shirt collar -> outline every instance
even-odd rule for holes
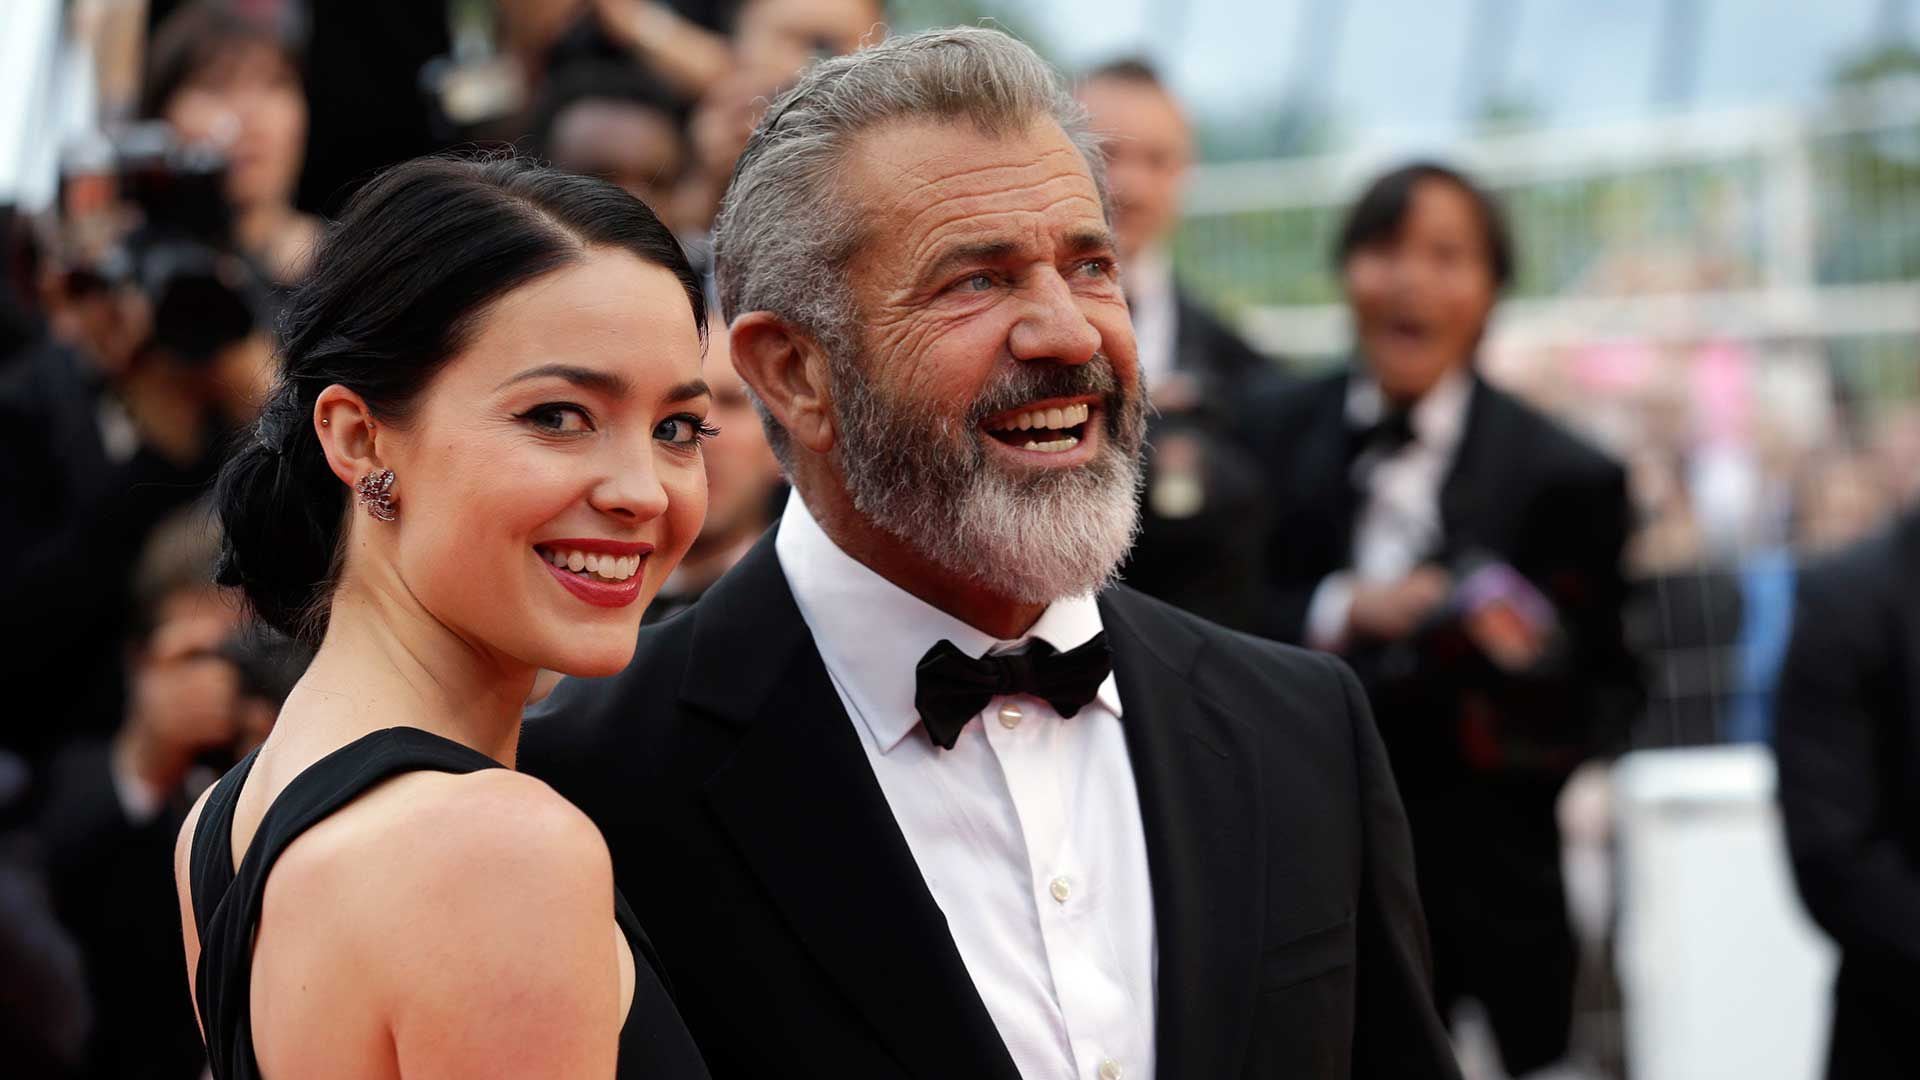
[[[1471,375],[1463,369],[1455,369],[1444,376],[1410,409],[1409,422],[1420,444],[1446,452],[1457,445],[1464,432],[1473,383]],[[1348,423],[1355,427],[1366,427],[1378,421],[1385,411],[1385,401],[1376,381],[1369,375],[1357,371],[1348,381],[1345,412]]]
[[[1050,605],[1026,635],[1010,641],[999,640],[911,595],[840,549],[811,515],[796,489],[790,493],[775,539],[776,555],[824,664],[880,752],[889,754],[920,722],[914,703],[917,665],[927,650],[944,638],[970,657],[1011,650],[1039,638],[1063,653],[1086,642],[1103,629],[1097,602],[1091,595],[1057,601]],[[1121,712],[1115,679],[1109,674],[1095,699],[1117,717]]]
[[[1123,269],[1122,283],[1130,305],[1136,308],[1143,304],[1153,305],[1171,301],[1175,286],[1172,260],[1167,250],[1161,245],[1156,244],[1143,249]]]

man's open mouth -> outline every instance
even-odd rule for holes
[[[1060,453],[1068,451],[1079,445],[1085,435],[1091,412],[1090,404],[1083,402],[1067,405],[1031,408],[991,419],[981,425],[989,435],[1008,446],[1025,451],[1043,453]]]

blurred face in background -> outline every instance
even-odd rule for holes
[[[1089,111],[1093,129],[1103,137],[1107,160],[1110,203],[1117,244],[1123,260],[1129,260],[1168,237],[1177,221],[1183,187],[1191,157],[1191,138],[1187,123],[1173,98],[1157,85],[1144,81],[1104,77],[1091,80],[1080,88],[1078,96]]]
[[[814,59],[824,56],[842,55],[854,51],[869,34],[884,34],[884,13],[874,0],[749,0],[738,15],[734,33],[736,54],[742,67],[780,72],[785,77],[798,72]]]
[[[554,122],[547,154],[556,166],[568,171],[602,177],[622,187],[657,211],[662,209],[685,164],[686,153],[678,130],[671,118],[662,111],[631,102],[605,99],[584,99],[564,109]]]
[[[240,729],[240,673],[218,650],[240,621],[241,605],[228,591],[209,586],[178,590],[160,602],[153,631],[132,655],[130,689],[131,708],[143,734],[172,746],[201,751],[233,743]]]
[[[766,440],[759,417],[730,358],[726,325],[720,324],[711,328],[705,374],[713,393],[709,422],[721,432],[704,446],[709,498],[707,515],[698,546],[734,544],[765,527],[768,515],[768,500],[780,478],[780,468]]]
[[[1467,368],[1480,341],[1498,293],[1484,224],[1475,201],[1455,184],[1431,178],[1415,184],[1402,225],[1395,235],[1352,251],[1343,266],[1343,282],[1362,356],[1387,399],[1403,405],[1419,400],[1449,372]]]
[[[187,140],[219,147],[229,156],[228,195],[236,208],[290,204],[303,162],[309,114],[297,67],[286,53],[270,42],[237,40],[220,49],[193,72],[165,104],[161,115]]]

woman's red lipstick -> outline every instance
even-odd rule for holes
[[[626,542],[595,538],[569,538],[542,542],[536,545],[536,555],[558,582],[576,597],[595,606],[616,608],[626,606],[638,599],[644,577],[646,560],[654,546],[643,542]],[[635,573],[622,581],[607,581],[555,565],[546,556],[546,551],[592,554],[619,557],[639,556],[641,563]]]

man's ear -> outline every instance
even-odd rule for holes
[[[734,320],[729,331],[732,360],[739,375],[756,394],[794,442],[817,454],[826,454],[835,443],[831,386],[827,358],[813,337],[770,312],[758,311],[744,314]]]
[[[351,487],[363,477],[387,467],[380,462],[376,444],[376,425],[370,410],[359,394],[339,384],[328,385],[318,396],[310,421],[332,471],[341,482]]]

